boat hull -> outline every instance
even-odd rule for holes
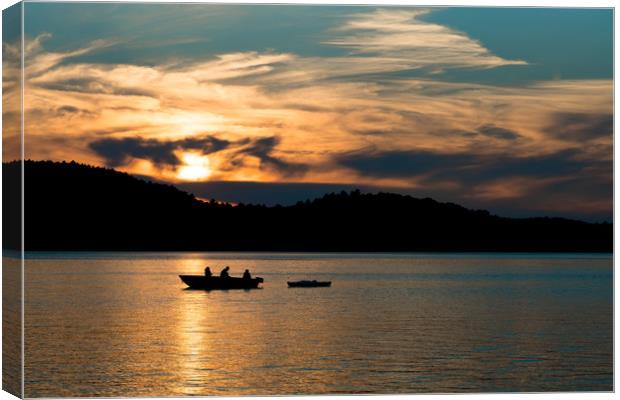
[[[288,286],[291,287],[303,287],[307,288],[316,287],[327,287],[331,286],[331,281],[299,281],[295,282],[287,282]]]
[[[201,275],[179,275],[180,279],[191,289],[206,290],[252,289],[257,289],[259,284],[263,282],[263,278],[258,277],[250,279],[231,277],[227,278],[213,277],[208,277]]]

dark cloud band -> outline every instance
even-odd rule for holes
[[[150,161],[158,167],[169,167],[176,168],[184,162],[176,155],[180,151],[194,150],[206,155],[225,150],[232,150],[222,165],[221,170],[233,170],[244,165],[246,157],[256,157],[260,162],[260,168],[274,172],[284,176],[298,176],[304,174],[308,169],[308,165],[284,161],[273,154],[280,142],[279,138],[275,136],[259,138],[247,138],[236,141],[230,141],[211,136],[195,137],[180,140],[168,141],[140,138],[107,138],[91,142],[89,148],[105,160],[107,166],[114,167],[127,165],[134,159],[142,159]]]
[[[168,166],[176,167],[182,163],[176,154],[177,150],[196,150],[201,152],[206,155],[212,153],[225,149],[230,145],[229,141],[216,138],[212,136],[197,138],[189,138],[181,140],[171,141],[161,141],[153,139],[135,138],[109,139],[102,139],[90,143],[89,147],[97,154],[105,159],[107,165],[111,167],[123,166],[129,163],[132,159],[136,158],[149,160],[159,167]]]

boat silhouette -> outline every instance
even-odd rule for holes
[[[288,286],[291,287],[327,287],[331,286],[331,281],[319,281],[313,280],[311,281],[307,280],[303,280],[301,281],[287,282]]]
[[[245,278],[229,277],[222,278],[213,276],[209,277],[202,275],[179,275],[180,279],[191,289],[208,290],[248,289],[257,289],[259,284],[263,282],[263,278],[259,277],[249,279]]]

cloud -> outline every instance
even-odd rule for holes
[[[290,54],[278,54],[272,53],[261,54],[254,51],[245,52],[222,54],[216,56],[216,60],[212,61],[195,63],[185,67],[184,71],[186,72],[199,83],[209,82],[251,77],[254,77],[270,73],[280,66],[290,62],[295,59],[295,56]]]
[[[153,139],[135,138],[111,139],[102,139],[91,142],[89,146],[95,153],[104,158],[107,166],[116,167],[129,164],[134,158],[148,160],[159,167],[176,167],[182,163],[177,154],[178,151],[189,150],[197,150],[206,155],[222,150],[228,147],[230,143],[228,141],[209,136],[198,138],[190,138],[182,140],[172,141],[161,141]]]
[[[382,58],[394,58],[407,61],[410,68],[433,67],[429,72],[434,72],[439,68],[455,67],[466,68],[488,68],[509,65],[527,65],[523,60],[508,60],[494,55],[480,43],[464,34],[444,26],[424,21],[419,18],[432,10],[400,10],[382,9],[371,13],[355,14],[341,27],[334,31],[347,34],[346,35],[325,41],[325,43],[350,49],[354,54],[376,56]]]
[[[54,52],[46,51],[43,46],[44,41],[52,37],[52,33],[43,33],[33,38],[25,41],[24,52],[24,58],[25,76],[29,79],[33,79],[57,67],[62,63],[75,57],[90,53],[108,47],[113,46],[116,42],[108,40],[97,40],[93,41],[86,46],[71,51],[59,52]]]
[[[151,96],[152,92],[145,88],[125,88],[116,86],[108,82],[99,79],[80,78],[76,79],[61,80],[53,82],[43,83],[39,84],[41,88],[57,91],[64,91],[77,93],[102,94],[128,96]]]
[[[545,215],[558,215],[597,220],[611,220],[612,204],[613,177],[612,164],[609,159],[592,160],[583,158],[583,154],[577,150],[567,150],[535,156],[520,156],[512,154],[452,154],[421,150],[413,151],[380,152],[375,149],[367,149],[363,151],[340,155],[338,162],[363,174],[383,179],[395,177],[413,184],[398,186],[389,190],[420,196],[429,196],[447,201],[452,201],[472,207],[482,207],[501,214],[520,216]]]
[[[430,173],[432,177],[461,179],[470,183],[482,180],[493,179],[511,176],[536,176],[543,177],[572,174],[592,165],[592,161],[578,158],[579,152],[575,150],[566,150],[554,153],[534,156],[520,156],[509,154],[441,153],[427,150],[395,151],[384,152],[373,150],[367,150],[340,155],[336,158],[337,162],[347,167],[352,168],[364,174],[380,176],[406,176],[411,177]]]
[[[96,113],[85,109],[81,109],[77,107],[69,105],[64,105],[56,108],[56,115],[61,118],[66,118],[71,119],[75,117],[94,117]]]
[[[511,130],[500,127],[491,124],[489,125],[484,125],[478,128],[477,132],[483,135],[493,138],[505,140],[517,140],[520,136],[519,134]]]
[[[208,155],[220,152],[219,159],[221,169],[226,170],[238,169],[248,165],[248,158],[256,158],[259,162],[258,168],[283,176],[297,176],[302,175],[309,169],[305,164],[286,161],[274,155],[276,148],[280,141],[278,137],[246,138],[233,142],[212,136],[186,138],[181,140],[162,140],[142,138],[111,138],[101,139],[90,142],[89,146],[91,150],[104,159],[106,166],[115,167],[127,166],[138,159],[149,161],[158,168],[169,168],[176,169],[183,164],[182,153],[189,151],[194,151],[204,155]]]
[[[260,168],[267,168],[285,176],[298,176],[303,174],[308,170],[308,166],[300,163],[288,162],[273,156],[274,150],[280,142],[279,137],[266,137],[252,140],[249,145],[240,150],[238,154],[256,157],[260,160]]]
[[[522,197],[530,194],[531,190],[564,181],[596,180],[610,184],[610,166],[608,161],[594,162],[590,160],[580,159],[580,153],[575,150],[567,150],[549,154],[525,157],[508,154],[439,153],[426,150],[379,152],[375,149],[340,155],[335,161],[364,175],[382,178],[404,178],[416,183],[416,187],[436,188],[452,186],[456,191],[467,191],[469,197],[492,198]]]
[[[410,151],[394,151],[382,152],[372,151],[368,153],[364,151],[346,154],[336,157],[336,161],[347,168],[351,168],[364,175],[380,177],[407,177],[411,178],[428,173],[438,173],[443,170],[453,171],[457,169],[464,168],[475,164],[477,160],[474,156],[467,154],[443,154],[430,151],[418,150]]]
[[[564,140],[580,142],[601,138],[610,138],[613,134],[613,114],[599,114],[585,113],[563,112],[553,113],[551,117],[552,123],[545,128],[546,133],[555,138]]]
[[[57,109],[57,112],[62,115],[66,114],[75,113],[79,112],[81,110],[76,107],[70,106],[62,106]]]

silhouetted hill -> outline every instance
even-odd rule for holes
[[[455,204],[388,193],[363,194],[358,191],[334,193],[286,207],[277,206],[243,205],[235,206],[201,201],[173,186],[150,182],[114,170],[73,163],[28,160],[25,164],[25,241],[27,250],[262,250],[285,251],[532,251],[611,252],[613,248],[613,229],[611,223],[596,224],[557,218],[512,219],[494,216],[485,211],[470,210]],[[20,165],[16,163],[3,164],[3,180],[12,182],[19,178]]]

